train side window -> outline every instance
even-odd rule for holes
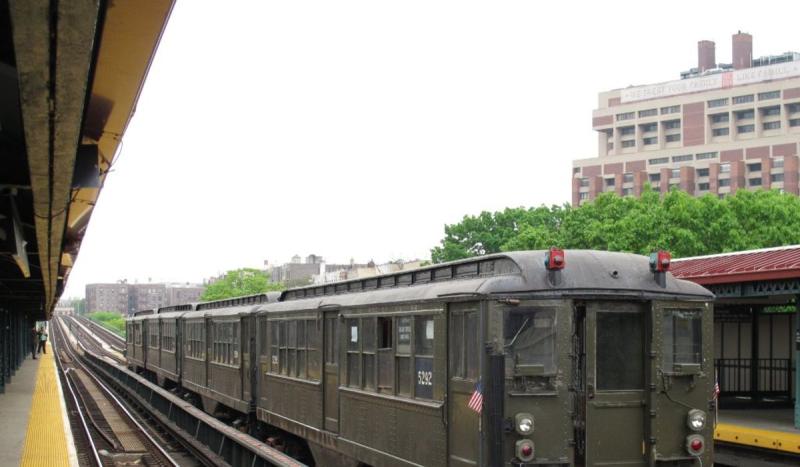
[[[697,310],[667,309],[664,313],[662,324],[663,328],[662,361],[664,369],[668,372],[681,371],[681,366],[688,365],[693,366],[702,364],[702,312]]]
[[[240,336],[240,331],[241,331],[239,322],[231,323],[231,335],[230,344],[232,357],[231,364],[238,367],[240,362],[240,345],[241,341]]]
[[[301,321],[297,321],[297,363],[296,361],[297,369],[296,376],[300,378],[306,378],[307,358],[306,324],[305,319]]]
[[[288,375],[288,363],[287,330],[287,322],[282,321],[278,323],[279,329],[279,340],[278,340],[280,348],[279,347],[280,360],[280,374],[284,375]]]
[[[504,331],[506,347],[508,348],[507,357],[506,372],[508,377],[536,377],[556,374],[556,308],[550,307],[520,307],[518,308],[508,308]],[[477,366],[477,356],[474,356],[474,365]],[[477,322],[473,322],[472,326],[477,330]]]
[[[187,357],[195,359],[205,359],[205,327],[203,322],[194,322],[190,323],[186,323],[185,327],[187,331],[186,333]]]
[[[171,351],[170,341],[169,339],[170,335],[169,328],[169,323],[164,322],[162,326],[161,346],[163,351]]]
[[[338,321],[336,317],[328,317],[326,320],[325,345],[326,345],[325,350],[326,355],[325,358],[326,363],[331,364],[338,364],[339,360],[339,344],[338,325]]]
[[[220,350],[219,351],[218,334],[219,336],[218,324],[212,322],[210,326],[210,344],[211,342],[210,351],[210,360],[214,362],[218,361]]]
[[[470,312],[464,314],[465,322],[465,348],[466,378],[472,380],[477,380],[479,376],[479,350],[482,346],[480,341],[478,319],[478,313],[474,311]]]
[[[377,352],[378,378],[377,384],[379,392],[393,394],[394,388],[394,358],[392,318],[384,317],[377,318],[378,346]]]
[[[192,351],[193,327],[189,324],[184,324],[184,351],[187,357],[192,357]]]
[[[218,338],[219,332],[218,328],[218,324],[212,322],[210,328],[210,339],[211,347],[210,360],[216,362],[217,362],[220,354]]]
[[[434,328],[434,320],[432,316],[417,316],[415,319],[415,326],[414,333],[415,337],[414,358],[415,365],[414,369],[415,391],[414,395],[420,398],[433,399],[433,362],[435,329]]]
[[[392,348],[392,319],[387,317],[380,317],[377,319],[378,327],[378,349],[385,349]]]
[[[360,349],[359,319],[347,319],[347,350],[348,386],[357,388],[360,387],[360,358],[361,360]]]
[[[170,323],[164,322],[162,325],[161,341],[161,345],[162,351],[171,352],[170,333]]]
[[[397,317],[396,336],[397,345],[396,352],[397,386],[397,391],[400,396],[412,396],[411,353],[412,323],[413,317]]]
[[[267,356],[269,353],[269,347],[267,346],[268,326],[268,321],[264,318],[257,318],[257,322],[258,336],[256,339],[259,348],[258,351],[260,356]],[[272,344],[270,341],[270,345]]]
[[[465,378],[466,374],[464,366],[464,353],[465,349],[464,340],[464,313],[452,313],[450,317],[450,364],[449,373],[450,377],[461,378]]]
[[[205,322],[197,322],[196,325],[198,329],[198,336],[199,334],[198,343],[198,358],[202,360],[206,360],[206,327]]]
[[[159,338],[158,321],[153,320],[149,324],[149,333],[148,346],[153,349],[159,349]]]
[[[637,312],[617,312],[603,311],[597,313],[596,336],[596,382],[598,390],[639,390],[644,388],[644,372],[643,313]]]
[[[307,327],[307,375],[308,379],[315,381],[320,381],[320,335],[317,320],[305,320]]]
[[[279,323],[274,321],[269,323],[270,333],[270,368],[272,373],[280,373],[279,356]]]
[[[476,311],[457,311],[450,314],[450,357],[451,359],[449,373],[450,377],[474,380],[477,380],[478,374],[478,350],[480,347],[477,332],[478,327],[477,318],[478,315]]]
[[[295,377],[297,376],[297,353],[296,355],[297,348],[297,321],[291,321],[287,323],[287,333],[288,339],[287,343],[288,367],[287,375]]]

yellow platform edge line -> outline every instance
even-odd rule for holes
[[[40,354],[40,360],[31,408],[31,412],[27,429],[20,465],[24,467],[69,467],[70,463],[60,400],[62,396],[59,390],[58,379],[51,345],[51,352],[46,354]]]
[[[718,423],[714,431],[714,439],[718,441],[750,446],[796,454],[800,454],[800,433],[796,434],[787,432],[773,431],[737,425]]]

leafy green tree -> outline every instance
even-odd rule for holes
[[[224,277],[212,283],[207,285],[200,299],[204,301],[209,301],[241,296],[257,294],[272,291],[282,291],[284,287],[280,284],[270,282],[268,278],[264,272],[257,269],[249,268],[242,268],[226,272]]]
[[[124,337],[126,333],[125,323],[125,319],[123,315],[119,313],[110,311],[98,311],[87,314],[87,317],[119,335]]]
[[[544,249],[553,246],[575,249],[592,249],[647,254],[658,249],[668,249],[676,258],[800,243],[800,197],[775,191],[739,191],[722,199],[710,194],[697,198],[675,189],[663,195],[646,187],[640,197],[621,197],[613,193],[602,193],[594,201],[575,208],[560,206],[529,208],[511,208],[495,213],[483,212],[477,216],[465,216],[459,224],[445,225],[445,236],[431,252],[433,261],[440,262],[502,251]]]
[[[538,232],[530,232],[530,227],[538,227],[539,232],[557,231],[565,215],[571,208],[567,205],[548,208],[544,206],[536,208],[507,208],[503,211],[492,213],[484,211],[477,216],[465,216],[459,224],[445,225],[445,236],[440,245],[432,249],[432,261],[440,262],[499,252],[509,249],[505,245],[514,239],[516,245],[521,242],[517,238],[524,228],[529,238]],[[542,238],[541,243],[548,240]]]

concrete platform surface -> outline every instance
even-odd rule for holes
[[[719,416],[718,423],[721,423],[742,426],[746,426],[763,430],[786,432],[796,434],[800,434],[800,430],[794,427],[794,411],[790,408],[784,409],[741,409],[719,410]]]
[[[14,466],[19,464],[24,443],[30,414],[37,373],[41,359],[32,360],[30,354],[17,371],[10,383],[6,387],[6,392],[0,395],[0,449],[0,466]]]

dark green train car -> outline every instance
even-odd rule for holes
[[[623,253],[554,250],[493,255],[383,276],[285,291],[279,302],[260,306],[257,320],[258,340],[257,419],[306,441],[318,465],[476,466],[609,465],[712,465],[711,407],[713,380],[711,292],[695,284],[675,279],[667,271],[668,257],[649,258]]]

